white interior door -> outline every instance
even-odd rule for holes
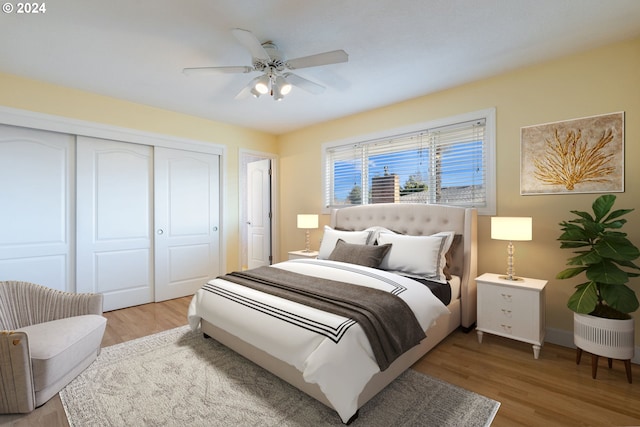
[[[271,159],[263,159],[263,160],[252,162],[247,164],[247,206],[248,218],[247,225],[248,229],[247,236],[247,260],[249,269],[271,264],[272,255],[271,250]]]
[[[11,126],[0,125],[0,280],[16,280],[27,281],[64,291],[73,291],[73,232],[72,228],[73,214],[73,189],[74,137],[71,135]]]
[[[156,147],[155,153],[155,301],[161,301],[192,294],[205,283],[220,274],[219,209],[219,156],[217,155]]]
[[[152,202],[153,174],[153,148],[149,146],[78,136],[77,148],[77,292],[95,292],[104,294],[104,311],[153,302]]]

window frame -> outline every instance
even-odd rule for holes
[[[495,107],[414,124],[402,127],[384,130],[369,134],[360,135],[340,140],[323,143],[321,147],[322,189],[322,213],[329,214],[332,209],[346,206],[328,206],[328,197],[331,193],[327,185],[331,185],[329,178],[332,173],[327,153],[330,149],[341,146],[361,144],[373,140],[396,137],[400,135],[477,120],[485,119],[485,145],[486,173],[485,177],[486,197],[486,206],[477,207],[478,215],[496,215],[496,209],[496,127],[496,109]]]

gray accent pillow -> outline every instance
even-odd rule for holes
[[[392,244],[378,245],[355,244],[347,243],[343,239],[338,239],[335,247],[327,259],[337,261],[377,268],[391,248]]]

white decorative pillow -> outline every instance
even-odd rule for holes
[[[342,239],[344,242],[352,244],[366,244],[370,235],[370,231],[347,231],[337,230],[325,225],[324,232],[319,251],[318,259],[329,259],[330,254],[332,253],[337,243],[338,239]]]
[[[454,237],[454,232],[441,232],[430,236],[411,236],[387,233],[380,233],[377,240],[379,245],[386,244],[392,244],[391,249],[378,268],[410,276],[423,278],[442,283],[447,283],[443,270],[446,264],[445,255]]]

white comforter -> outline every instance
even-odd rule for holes
[[[211,281],[195,294],[188,311],[188,320],[192,330],[198,330],[202,318],[264,351],[296,367],[303,375],[306,382],[317,383],[344,423],[357,411],[357,399],[366,384],[379,369],[368,340],[362,328],[351,320],[219,279]],[[449,311],[425,286],[407,278],[380,270],[345,263],[323,260],[296,259],[273,265],[273,267],[304,274],[367,286],[392,292],[404,300],[414,312],[419,323],[425,331],[432,326],[437,318]]]

